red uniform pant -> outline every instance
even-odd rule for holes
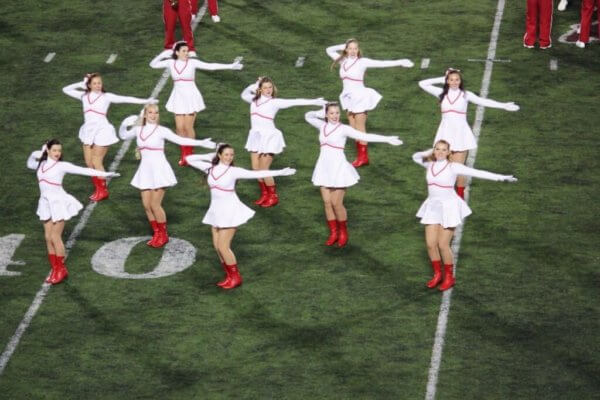
[[[217,0],[208,0],[208,4],[209,12],[211,16],[218,15],[218,7]],[[191,0],[192,4],[192,14],[196,15],[198,12],[198,0]]]
[[[532,46],[535,44],[538,34],[538,23],[539,25],[539,43],[540,47],[548,47],[551,43],[551,36],[550,38],[552,24],[553,2],[552,0],[527,0],[526,11],[526,32],[524,36],[524,44],[528,46]]]
[[[597,18],[599,25],[600,23],[600,0],[582,0],[581,9],[581,16],[580,33],[579,40],[584,43],[588,43],[589,40],[590,28],[593,15],[594,6],[598,7],[597,8]],[[599,39],[600,37],[600,25],[599,26]]]
[[[170,0],[163,0],[163,16],[165,28],[165,34],[164,49],[171,49],[175,42],[175,28],[178,19],[179,21],[184,39],[188,45],[190,51],[195,51],[193,33],[191,29],[191,25],[192,7],[191,0],[179,0],[177,9],[170,6]]]

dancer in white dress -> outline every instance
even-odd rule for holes
[[[151,98],[144,99],[135,97],[117,95],[112,93],[105,92],[100,74],[96,73],[86,74],[84,80],[67,86],[62,89],[65,94],[82,102],[84,114],[84,122],[79,131],[79,137],[83,146],[83,153],[86,166],[101,171],[105,171],[103,161],[110,145],[118,142],[114,126],[108,121],[107,116],[108,109],[111,103],[149,104],[157,104],[158,100]],[[95,188],[94,193],[90,196],[90,200],[98,202],[109,197],[105,179],[98,177],[91,177]]]
[[[274,126],[274,120],[278,110],[298,106],[323,106],[327,103],[323,98],[313,99],[277,99],[277,88],[269,77],[259,77],[257,82],[247,87],[241,94],[242,99],[250,104],[251,127],[245,147],[251,154],[251,162],[253,170],[268,170],[273,162],[274,155],[282,152],[285,144],[282,132]],[[279,203],[274,179],[269,177],[264,179],[259,179],[258,183],[261,190],[261,197],[253,203],[264,207],[270,207]]]
[[[452,161],[464,164],[467,156],[467,151],[477,148],[477,142],[466,119],[468,103],[474,103],[481,106],[502,109],[508,111],[519,111],[519,106],[512,102],[504,103],[480,97],[471,92],[464,89],[464,84],[460,70],[449,68],[444,77],[433,78],[420,81],[419,85],[423,90],[432,95],[438,97],[441,107],[442,119],[433,142],[444,140],[448,142],[452,149]],[[464,199],[464,192],[466,181],[465,177],[460,176],[457,181],[457,191],[460,197]],[[443,88],[436,86],[443,83]]]
[[[367,68],[375,68],[402,67],[411,68],[414,64],[409,59],[389,60],[375,60],[362,57],[358,41],[354,39],[349,39],[343,44],[332,46],[326,49],[328,56],[334,60],[332,67],[340,63],[339,73],[343,83],[343,90],[340,96],[340,104],[347,113],[350,126],[362,132],[366,132],[367,112],[375,108],[383,96],[373,89],[364,86],[364,78]],[[369,164],[367,143],[363,141],[356,141],[357,156],[351,165],[358,167]]]
[[[237,227],[247,222],[256,213],[240,201],[235,191],[235,187],[237,179],[254,179],[272,176],[286,176],[293,175],[296,171],[290,167],[279,170],[250,171],[245,169],[233,166],[234,156],[234,150],[229,144],[220,144],[216,153],[205,155],[193,155],[185,158],[189,165],[207,173],[207,181],[211,191],[211,200],[209,208],[202,221],[205,224],[211,225],[213,244],[226,274],[225,279],[216,284],[225,289],[232,289],[242,284],[242,277],[240,276],[235,255],[231,249],[231,243],[235,234]]]
[[[443,291],[452,287],[455,283],[453,272],[453,256],[450,244],[455,228],[462,223],[463,219],[472,213],[467,203],[454,191],[454,185],[458,175],[468,176],[497,181],[517,182],[516,178],[511,175],[501,175],[467,167],[460,163],[450,161],[450,144],[444,140],[439,140],[435,144],[433,149],[413,154],[412,158],[418,164],[427,169],[426,176],[428,187],[428,197],[417,212],[417,216],[425,226],[425,234],[427,249],[434,273],[433,278],[426,284],[431,289],[441,283],[439,289]],[[441,264],[443,260],[444,267],[443,274]]]
[[[65,174],[73,174],[89,176],[110,177],[120,176],[116,173],[100,171],[95,169],[78,167],[68,162],[62,161],[62,144],[56,139],[51,139],[44,144],[41,151],[33,151],[27,161],[27,167],[37,171],[37,178],[39,183],[40,195],[37,210],[37,214],[44,225],[44,234],[48,253],[48,257],[52,270],[45,282],[56,284],[61,282],[69,275],[64,263],[65,253],[65,247],[62,240],[62,235],[66,221],[76,215],[84,207],[78,200],[63,189],[62,182]]]
[[[189,57],[189,49],[186,42],[176,42],[173,51],[166,50],[161,53],[150,62],[150,67],[157,69],[168,68],[173,82],[173,88],[166,106],[167,110],[175,114],[176,132],[179,136],[195,139],[194,125],[196,113],[205,109],[205,104],[202,96],[195,83],[195,70],[240,70],[244,67],[239,61],[231,64],[208,63]],[[179,166],[186,166],[185,157],[193,153],[193,146],[180,146],[181,156],[179,162]]]
[[[319,130],[320,153],[312,177],[312,181],[315,186],[319,186],[324,204],[325,215],[330,232],[329,236],[325,244],[330,246],[336,243],[340,247],[344,247],[348,241],[347,222],[347,213],[343,203],[346,188],[358,183],[359,177],[357,171],[346,159],[344,152],[345,141],[348,137],[366,142],[377,142],[386,143],[396,146],[401,145],[402,141],[396,136],[386,136],[363,133],[349,126],[340,123],[340,106],[336,103],[328,103],[322,111],[311,111],[305,114],[306,121]]]
[[[126,140],[136,138],[137,148],[141,157],[139,166],[130,184],[140,190],[142,203],[153,232],[153,237],[147,244],[152,247],[158,248],[164,246],[169,240],[167,229],[167,219],[162,204],[166,188],[177,184],[176,178],[164,152],[165,141],[169,141],[180,145],[205,147],[211,149],[215,148],[216,144],[209,139],[201,140],[180,137],[167,128],[159,125],[159,110],[157,105],[146,105],[141,125],[135,125],[139,118],[136,114],[123,120],[119,130],[120,139]]]

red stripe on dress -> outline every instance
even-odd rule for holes
[[[177,82],[181,81],[188,82],[194,82],[194,79],[175,79],[172,81]]]
[[[463,114],[463,115],[468,113],[454,110],[447,110],[445,111],[440,111],[443,113],[452,113]]]
[[[233,192],[236,190],[232,189],[225,189],[218,186],[210,186],[211,191],[213,189],[224,191],[227,192]]]
[[[330,144],[326,142],[325,143],[321,143],[320,145],[321,147],[325,146],[332,147],[332,148],[344,150],[344,147],[336,146]]]
[[[217,180],[221,178],[224,174],[228,172],[228,171],[231,167],[231,165],[229,165],[225,171],[218,177],[215,177],[214,174],[214,168],[211,168],[211,172],[210,173],[213,178],[213,179]]]
[[[434,183],[428,183],[428,186],[436,186],[441,188],[450,189],[454,189],[454,186],[445,186]]]
[[[89,110],[85,110],[84,113],[91,112],[101,115],[106,116],[106,114],[92,109],[87,109]]]
[[[450,163],[449,161],[446,161],[446,163],[442,169],[436,174],[433,169],[434,163],[431,164],[431,172],[434,177],[438,176],[441,172],[445,170],[446,168]]]
[[[343,77],[342,76],[342,80],[346,80],[346,79],[348,80],[360,82],[364,82],[363,81],[362,79],[357,79],[351,78],[347,76]]]
[[[180,75],[181,75],[186,68],[188,64],[189,59],[185,61],[185,64],[182,70],[180,71],[178,70],[177,65],[177,60],[174,60],[174,64],[173,65],[176,72]]]
[[[145,150],[158,151],[162,151],[165,149],[163,148],[162,148],[144,147],[146,146],[142,147],[138,147],[138,150]]]
[[[47,180],[43,179],[41,179],[37,182],[43,183],[42,182],[57,186],[62,186],[62,184],[51,182]]]
[[[260,114],[256,112],[250,114],[251,116],[255,115],[261,117],[265,119],[272,120],[273,120],[275,119],[267,116],[265,116]]]

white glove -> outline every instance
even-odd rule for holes
[[[211,149],[215,149],[217,145],[217,143],[213,142],[210,137],[206,139],[202,140],[202,147],[208,148]]]
[[[120,173],[114,172],[108,172],[107,175],[107,177],[120,177]]]
[[[511,175],[505,175],[507,176],[503,176],[501,180],[507,182],[513,182],[513,183],[518,181],[519,180],[515,177]]]
[[[281,176],[288,176],[292,175],[296,173],[296,169],[288,167],[281,170]]]
[[[411,60],[407,59],[403,59],[399,60],[400,64],[399,65],[403,67],[410,68],[411,68],[415,65],[414,64]]]
[[[399,137],[395,136],[391,136],[389,137],[387,142],[392,145],[397,146],[402,145],[403,143],[403,141],[397,138]]]
[[[159,99],[152,98],[148,98],[146,102],[146,104],[157,104],[159,103]]]
[[[325,106],[328,102],[328,101],[321,97],[316,99],[316,103],[315,105],[321,106]]]
[[[509,102],[504,104],[504,109],[507,111],[517,111],[521,108],[513,102]]]
[[[242,70],[243,68],[243,64],[239,63],[241,62],[237,62],[232,64],[231,65],[231,69],[234,70]]]
[[[129,126],[134,125],[137,121],[139,117],[138,115],[132,115],[127,117],[122,121],[121,125]]]
[[[164,49],[160,54],[162,57],[167,58],[172,56],[173,52],[173,50],[169,49]]]

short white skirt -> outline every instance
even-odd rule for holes
[[[378,92],[373,89],[365,87],[355,88],[343,92],[340,96],[340,104],[343,109],[353,113],[360,113],[369,111],[375,109],[382,98],[382,97]]]
[[[173,89],[165,106],[168,111],[177,114],[192,114],[204,110],[206,107],[201,94],[194,82],[175,82]]]
[[[430,224],[438,224],[445,228],[453,228],[461,224],[464,219],[472,213],[466,202],[453,191],[452,195],[447,198],[436,197],[432,198],[427,198],[421,206],[416,215],[419,218],[421,218],[421,224],[429,225]]]
[[[46,221],[51,219],[54,223],[63,220],[68,220],[77,215],[83,206],[76,198],[66,192],[62,188],[58,188],[49,193],[45,193],[41,195],[38,203],[37,214],[41,221]]]
[[[434,144],[441,140],[447,141],[450,145],[450,151],[466,151],[474,149],[477,147],[477,143],[470,127],[467,122],[466,117],[459,115],[455,116],[444,116],[438,128],[434,141]]]
[[[232,228],[244,224],[254,216],[255,211],[251,209],[241,202],[235,192],[228,192],[217,189],[211,189],[211,202],[209,208],[202,221],[205,224],[220,228]]]
[[[312,181],[315,186],[320,186],[332,188],[343,188],[353,186],[359,181],[360,177],[356,170],[346,159],[343,150],[329,147],[323,145],[312,176]]]
[[[256,152],[262,154],[272,153],[273,154],[278,154],[282,153],[284,148],[286,145],[281,131],[277,129],[250,129],[245,147],[250,152]]]
[[[80,141],[85,145],[89,145],[108,146],[118,142],[118,138],[114,126],[108,122],[105,118],[104,120],[97,120],[86,122],[80,127],[79,136]]]
[[[142,150],[142,158],[138,168],[130,184],[140,190],[156,189],[175,186],[178,183],[176,177],[172,169],[165,156],[163,151],[147,150]]]

